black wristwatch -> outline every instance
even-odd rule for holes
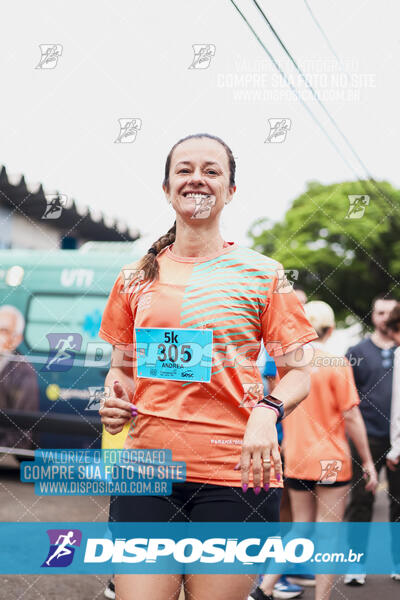
[[[284,405],[282,401],[281,401],[269,394],[261,399],[257,404],[258,405],[263,405],[263,404],[272,408],[276,411],[277,415],[277,423],[281,422],[285,415],[284,414]]]

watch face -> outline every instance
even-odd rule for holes
[[[268,394],[267,398],[269,401],[270,402],[278,407],[282,406],[283,404],[282,402],[277,399],[272,397],[269,395]]]

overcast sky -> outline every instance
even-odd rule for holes
[[[355,178],[290,90],[279,78],[266,54],[229,0],[107,1],[10,0],[3,3],[0,63],[1,67],[0,160],[10,173],[24,173],[27,182],[41,181],[46,191],[56,190],[119,219],[155,238],[170,227],[174,218],[161,189],[165,158],[172,144],[186,134],[205,131],[221,136],[231,147],[237,160],[237,192],[233,202],[224,210],[223,223],[224,238],[246,244],[246,233],[254,219],[264,216],[280,220],[292,200],[304,190],[306,181],[336,182]],[[399,133],[399,1],[393,0],[382,2],[359,0],[320,2],[309,0],[309,4],[342,61],[342,71],[312,19],[303,0],[258,0],[292,54],[308,75],[330,111],[376,178],[400,185],[398,137]],[[237,0],[269,50],[297,86],[296,74],[251,0]],[[141,127],[133,143],[117,143],[120,118],[141,118]],[[61,44],[62,52],[54,69],[37,68],[41,55],[39,44]],[[189,68],[194,58],[193,44],[212,44],[216,51],[207,69]],[[268,119],[290,119],[290,128],[283,143],[265,142],[269,133]],[[305,95],[302,84],[304,98],[324,124],[358,173],[363,173],[314,101]]]

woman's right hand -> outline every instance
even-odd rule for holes
[[[113,435],[120,433],[127,422],[138,415],[137,407],[131,403],[128,395],[119,381],[114,381],[111,395],[105,399],[104,403],[99,412],[101,417],[101,421],[107,432]]]

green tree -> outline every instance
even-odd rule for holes
[[[274,258],[283,264],[284,268],[298,270],[298,285],[306,291],[310,300],[319,299],[328,302],[334,309],[339,321],[350,315],[356,316],[366,324],[370,323],[371,300],[380,293],[389,293],[400,300],[400,192],[386,182],[373,183],[365,182],[345,182],[326,186],[316,182],[309,182],[305,193],[295,199],[282,221],[274,224],[267,218],[258,219],[252,226],[249,232],[255,249]],[[359,199],[350,196],[364,196]]]

